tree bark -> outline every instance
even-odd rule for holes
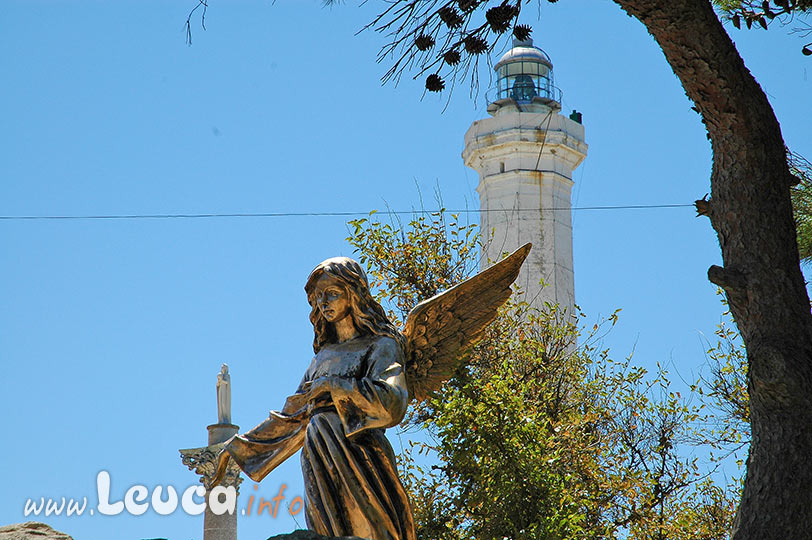
[[[626,12],[640,20],[656,40],[705,123],[713,152],[709,216],[720,243],[725,267],[710,267],[709,279],[723,288],[747,350],[752,433],[743,497],[736,518],[733,539],[789,539],[812,538],[812,391],[812,315],[804,280],[801,274],[789,190],[794,181],[787,167],[785,148],[778,121],[763,91],[747,69],[708,0],[615,0]]]

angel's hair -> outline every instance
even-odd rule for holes
[[[314,338],[313,347],[316,355],[325,344],[337,342],[337,337],[334,325],[330,323],[322,316],[315,293],[316,282],[325,274],[335,279],[343,286],[349,301],[353,323],[361,335],[375,335],[392,337],[403,346],[403,337],[387,317],[383,308],[371,295],[366,274],[358,262],[346,257],[336,257],[324,261],[313,270],[307,280],[305,288],[311,309],[309,318],[314,328]]]

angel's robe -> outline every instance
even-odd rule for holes
[[[248,476],[257,482],[302,447],[301,461],[306,491],[305,511],[308,528],[325,536],[355,536],[372,540],[415,540],[414,524],[407,495],[398,477],[394,453],[384,433],[385,428],[398,424],[404,416],[408,401],[402,348],[394,338],[382,336],[365,336],[342,343],[325,345],[318,353],[307,370],[297,393],[302,392],[304,383],[324,377],[331,378],[331,393],[310,404],[305,414],[294,414],[286,408],[281,412],[272,411],[269,419],[242,435],[237,435],[226,444],[226,450]]]

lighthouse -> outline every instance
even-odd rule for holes
[[[531,306],[543,310],[555,305],[572,315],[575,301],[573,262],[571,196],[574,169],[586,158],[587,150],[580,113],[574,112],[568,116],[561,115],[561,91],[555,86],[552,63],[548,55],[529,40],[514,40],[512,48],[495,64],[496,84],[487,94],[489,117],[474,122],[465,134],[465,145],[462,155],[465,165],[479,172],[480,217],[483,246],[482,268],[486,267],[527,242],[532,242],[533,248],[516,282],[523,290],[524,298]]]

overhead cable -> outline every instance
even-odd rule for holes
[[[122,220],[145,219],[196,219],[219,218],[274,218],[297,217],[344,217],[369,216],[377,212],[326,211],[324,212],[273,212],[251,213],[201,213],[147,214],[45,215],[0,215],[0,220]],[[583,206],[579,207],[562,207],[542,208],[541,211],[572,211],[658,209],[694,207],[694,204],[656,204],[652,205]],[[451,210],[447,209],[425,210],[388,210],[379,213],[400,215],[407,214],[432,214],[445,213],[456,214],[479,213],[497,213],[538,212],[540,209],[493,209],[481,210],[469,209]]]

